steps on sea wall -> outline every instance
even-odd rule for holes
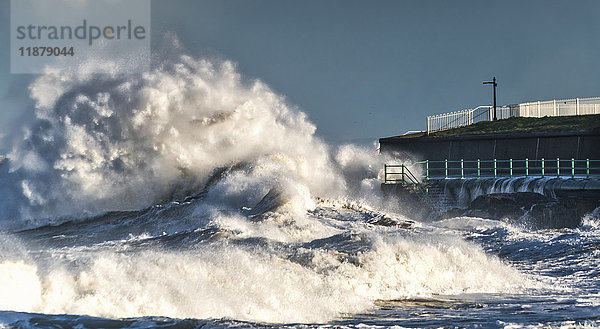
[[[423,186],[426,192],[425,199],[428,204],[435,209],[444,209],[452,206],[450,199],[447,198],[444,187],[438,184],[434,184],[424,183]]]

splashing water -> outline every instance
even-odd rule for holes
[[[343,185],[332,169],[326,146],[314,137],[315,126],[307,121],[305,115],[287,106],[283,99],[258,80],[244,85],[231,62],[213,63],[184,56],[178,62],[165,64],[149,73],[132,76],[97,76],[82,72],[49,72],[30,85],[31,94],[36,103],[36,123],[30,128],[23,144],[18,146],[9,156],[13,170],[22,169],[26,178],[22,180],[22,189],[29,207],[26,216],[35,217],[118,209],[135,209],[179,197],[199,189],[214,168],[245,162],[254,172],[224,192],[236,195],[253,188],[259,196],[269,186],[256,186],[252,179],[264,181],[266,177],[270,184],[292,178],[318,192]]]
[[[277,323],[318,323],[338,321],[375,310],[379,302],[453,295],[515,295],[554,289],[528,267],[518,268],[519,261],[502,259],[490,252],[489,241],[464,241],[464,231],[475,232],[469,239],[503,231],[503,224],[455,229],[410,221],[394,212],[401,205],[388,203],[380,196],[380,168],[392,158],[350,144],[334,149],[315,136],[316,128],[303,113],[259,81],[244,81],[229,61],[198,60],[186,55],[162,62],[148,73],[126,76],[108,66],[101,75],[93,64],[66,72],[50,70],[30,85],[36,118],[2,167],[3,194],[0,215],[5,233],[0,240],[0,310],[43,314],[45,321],[92,321],[91,317],[59,318],[51,314],[76,314],[114,319],[150,316],[205,319],[227,318],[218,324],[237,326],[237,320]],[[32,323],[28,315],[0,312],[0,323]],[[372,224],[384,216],[404,225],[385,227]],[[116,326],[130,326],[130,319]]]

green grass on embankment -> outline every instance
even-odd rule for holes
[[[566,116],[554,117],[531,118],[527,117],[515,117],[494,121],[489,121],[481,122],[467,126],[460,127],[434,133],[429,135],[438,137],[445,136],[473,135],[490,134],[532,133],[533,132],[566,132],[585,131],[600,130],[600,114],[595,115]]]

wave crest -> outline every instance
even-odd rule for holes
[[[36,121],[27,131],[24,141],[15,147],[9,156],[12,171],[21,172],[20,188],[25,198],[21,204],[24,216],[29,218],[121,209],[134,209],[186,196],[200,189],[215,168],[246,162],[254,177],[237,177],[237,182],[228,189],[247,189],[251,185],[263,194],[280,181],[290,179],[305,185],[314,193],[322,193],[326,190],[344,190],[344,182],[334,170],[327,146],[315,137],[315,126],[308,121],[305,114],[286,104],[285,100],[259,81],[244,82],[231,61],[213,62],[180,56],[174,61],[167,61],[146,74],[124,75],[117,73],[91,74],[89,67],[68,72],[50,70],[30,86],[31,96],[36,102]]]

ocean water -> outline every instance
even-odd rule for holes
[[[0,325],[17,328],[273,328],[278,327],[301,328],[465,327],[474,328],[600,328],[600,209],[586,216],[576,229],[537,230],[486,219],[458,217],[441,221],[419,221],[403,214],[404,203],[383,198],[379,187],[383,163],[403,160],[392,155],[378,155],[376,149],[347,145],[334,148],[320,140],[306,115],[260,81],[243,79],[232,62],[198,59],[183,55],[161,60],[149,73],[123,76],[116,67],[91,63],[68,72],[51,69],[28,86],[37,114],[0,168]]]

